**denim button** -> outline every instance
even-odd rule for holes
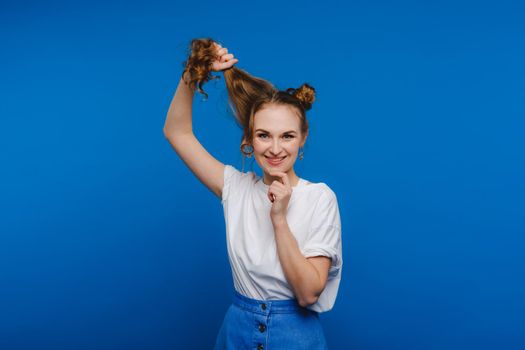
[[[261,305],[262,310],[266,310],[266,304],[264,303],[262,304]]]
[[[259,324],[259,330],[261,333],[265,331],[266,328],[264,324]]]

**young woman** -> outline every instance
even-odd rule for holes
[[[297,89],[278,90],[270,83],[233,66],[239,61],[225,48],[210,39],[196,39],[191,42],[191,51],[174,97],[169,108],[163,132],[174,149],[188,167],[221,201],[224,209],[228,254],[234,282],[234,296],[216,340],[215,349],[312,349],[319,350],[327,347],[318,314],[330,310],[334,305],[341,277],[342,257],[340,214],[335,193],[325,183],[312,183],[298,176],[293,169],[298,155],[302,161],[304,145],[309,131],[305,111],[309,110],[315,98],[315,90],[306,83]],[[217,160],[204,149],[192,132],[192,100],[195,89],[206,95],[202,88],[203,84],[213,78],[211,72],[223,71],[233,113],[243,132],[240,149],[244,156],[253,157],[262,170],[262,178],[252,172],[242,172]]]

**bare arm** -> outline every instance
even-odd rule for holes
[[[280,181],[274,180],[270,186],[267,195],[272,204],[270,215],[274,231],[278,256],[286,279],[290,285],[299,304],[304,307],[308,306],[317,302],[326,285],[330,266],[331,266],[331,258],[323,256],[318,256],[306,258],[303,255],[294,236],[289,227],[286,216],[288,206],[292,191],[291,185],[287,174],[276,170],[267,169],[271,176],[279,177]]]
[[[316,303],[319,297],[326,285],[328,274],[331,263],[331,259],[327,257],[321,256],[306,258],[302,255],[297,242],[288,225],[286,219],[273,221],[278,256],[285,276],[292,288],[299,304],[304,307]]]
[[[223,173],[225,165],[216,159],[205,149],[194,135],[192,127],[192,102],[194,93],[181,78],[177,89],[169,108],[163,131],[165,136],[168,140],[178,155],[198,179],[214,193],[217,197],[221,198],[224,179]]]
[[[169,107],[163,131],[166,136],[170,135],[193,134],[192,125],[192,104],[194,93],[184,81],[181,77],[174,96]]]
[[[194,135],[192,125],[192,104],[194,92],[190,88],[185,81],[181,78],[174,96],[169,107],[163,131],[165,136],[179,156],[198,179],[214,193],[217,197],[221,198],[224,179],[224,164],[216,159],[205,149]],[[237,60],[233,59],[233,55],[227,53],[227,49],[219,46],[217,53],[219,58],[214,65],[214,70],[218,71],[232,66]]]

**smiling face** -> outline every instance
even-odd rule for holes
[[[298,179],[294,171],[293,166],[297,158],[299,148],[303,146],[307,136],[301,133],[301,122],[297,113],[290,107],[285,105],[271,104],[266,105],[254,115],[253,123],[253,145],[254,157],[261,168],[264,172],[264,183],[269,185],[275,179],[268,174],[268,170],[273,170],[287,173],[290,181],[293,187],[297,183]]]

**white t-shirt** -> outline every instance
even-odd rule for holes
[[[267,193],[269,188],[255,172],[242,173],[230,165],[225,165],[222,198],[226,226],[227,248],[235,289],[241,294],[251,298],[263,300],[274,300],[291,299],[295,297],[284,275],[277,252],[274,232],[270,216],[271,203],[268,198]],[[326,256],[332,259],[326,286],[316,303],[307,307],[313,311],[322,312],[330,310],[334,305],[341,279],[342,259],[341,226],[339,210],[335,193],[325,183],[312,183],[300,178],[298,185],[293,187],[287,213],[287,221],[291,231],[298,243],[300,250],[305,257]]]

